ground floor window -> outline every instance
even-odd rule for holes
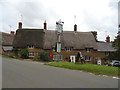
[[[105,56],[109,56],[110,54],[110,52],[105,52]]]
[[[34,52],[29,52],[28,56],[30,57],[34,57]]]
[[[53,60],[62,60],[62,55],[60,54],[53,54]]]
[[[90,61],[91,60],[91,56],[87,55],[85,57],[85,61]]]

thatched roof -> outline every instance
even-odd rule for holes
[[[55,47],[57,40],[57,35],[55,31],[51,30],[47,30],[45,33],[45,35],[44,39],[45,37],[44,41],[45,39],[44,43],[44,47],[42,48],[47,49],[53,49],[51,48]]]
[[[5,46],[12,46],[13,44],[14,35],[13,35],[6,33],[2,32],[2,45]],[[1,33],[0,35],[1,37]]]
[[[103,42],[99,42],[97,43],[98,51],[105,52],[112,52],[116,51],[116,49],[112,47],[112,43]]]
[[[92,48],[97,49],[96,42],[92,33],[90,32],[81,32],[67,31],[63,31],[62,36],[61,34],[61,39],[62,49],[64,49],[66,47],[74,47],[72,48],[77,49]],[[45,34],[45,40],[44,49],[52,49],[50,48],[55,47],[56,41],[57,43],[57,38],[56,31],[51,31],[53,30],[49,31],[51,30],[47,30]]]
[[[13,44],[14,48],[15,47],[23,48],[28,46],[26,45],[33,45],[35,47],[46,49],[53,49],[51,48],[55,47],[57,40],[57,35],[56,31],[50,30],[48,30],[44,33],[42,29],[23,29],[21,30],[17,30]],[[62,36],[61,34],[61,39],[62,49],[64,49],[66,47],[74,47],[72,48],[77,49],[92,48],[97,49],[97,47],[95,39],[92,33],[90,32],[81,32],[67,31],[63,31]]]
[[[32,45],[37,48],[43,48],[44,41],[43,43],[44,39],[44,33],[42,29],[20,29],[19,31],[19,28],[16,32],[15,39],[14,37],[13,47],[22,48],[27,48],[27,46],[31,46]]]

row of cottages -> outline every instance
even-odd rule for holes
[[[75,23],[74,27],[74,31],[63,31],[51,30],[47,30],[47,24],[45,21],[44,25],[44,29],[32,29],[26,28],[28,29],[22,28],[22,22],[19,22],[17,31],[16,32],[13,43],[13,47],[18,49],[27,48],[29,51],[29,55],[28,53],[29,58],[39,58],[41,52],[45,51],[49,52],[50,56],[51,59],[55,61],[58,60],[65,61],[69,61],[74,62],[79,61],[82,59],[84,59],[86,62],[97,63],[96,60],[99,60],[98,64],[99,63],[101,63],[101,58],[105,58],[104,57],[109,55],[111,53],[109,52],[114,52],[115,50],[112,46],[110,42],[110,37],[107,37],[107,42],[99,43],[96,42],[94,37],[92,33],[90,32],[78,32],[77,30],[77,26]],[[57,28],[59,28],[58,30],[62,29],[63,28],[58,26]],[[56,24],[58,24],[57,22]]]

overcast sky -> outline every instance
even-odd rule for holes
[[[56,20],[57,22],[60,18],[64,23],[63,28],[64,31],[73,31],[73,25],[76,23],[78,27],[78,31],[84,32],[93,31],[97,31],[98,33],[98,40],[100,40],[104,41],[106,36],[109,35],[113,41],[118,31],[118,1],[120,0],[0,0],[0,29],[2,32],[6,32],[9,33],[10,31],[10,26],[12,31],[16,31],[16,30],[18,26],[18,22],[21,21],[23,22],[23,27],[26,28],[43,28],[43,24],[46,19],[47,23],[47,26],[49,30],[55,30],[56,26]],[[76,15],[76,20],[75,18]]]

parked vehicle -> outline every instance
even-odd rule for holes
[[[113,66],[120,67],[120,61],[114,60],[109,64],[107,65],[109,66]]]

